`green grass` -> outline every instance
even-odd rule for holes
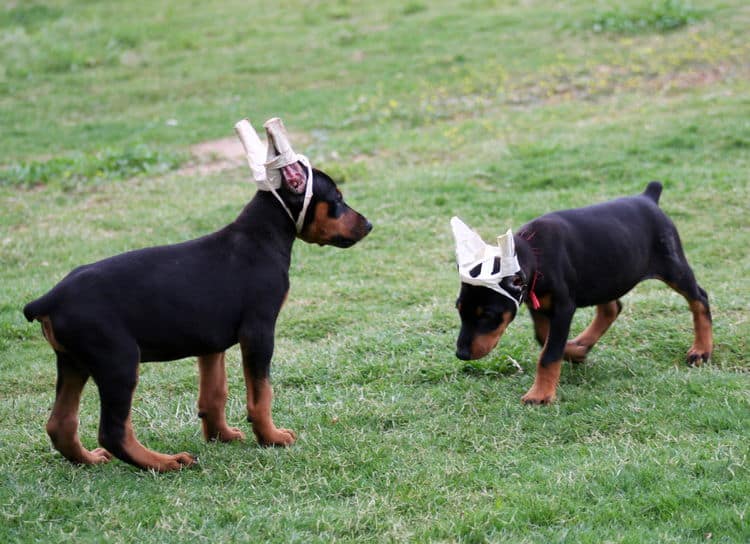
[[[245,2],[60,2],[13,2],[0,7],[0,540],[4,542],[369,541],[526,542],[750,542],[750,362],[748,358],[750,150],[750,9],[740,0],[694,3],[677,2],[597,3],[583,2],[324,2],[250,5]],[[191,451],[201,459],[197,467],[171,475],[144,473],[118,461],[99,467],[72,467],[52,448],[44,430],[54,393],[55,370],[51,350],[19,310],[75,266],[132,248],[180,241],[215,230],[233,219],[253,192],[246,167],[202,176],[184,168],[190,144],[232,135],[233,122],[246,116],[257,122],[282,115],[301,151],[340,180],[346,199],[376,224],[370,236],[348,251],[296,244],[291,272],[292,290],[278,322],[273,372],[276,423],[297,430],[299,442],[287,450],[203,443],[196,414],[197,372],[193,360],[143,366],[132,415],[140,440],[161,452]],[[467,364],[453,357],[458,321],[453,305],[458,286],[448,221],[456,213],[489,238],[551,209],[583,205],[642,190],[651,178],[664,181],[662,206],[676,222],[695,274],[711,296],[716,347],[711,363],[688,369],[682,359],[692,340],[691,316],[683,299],[658,282],[646,282],[625,297],[622,315],[583,365],[564,365],[558,403],[546,408],[523,407],[518,400],[531,384],[538,350],[527,313],[522,311],[490,357]],[[229,350],[229,422],[247,429],[239,351]],[[89,385],[81,409],[83,444],[95,446],[99,398]],[[679,25],[651,24],[632,32],[621,25],[657,14],[661,19],[687,11],[689,18]],[[581,331],[594,313],[583,308],[573,327]],[[599,32],[592,26],[608,13],[615,23]]]
[[[628,2],[617,6],[613,9],[600,13],[590,24],[591,29],[597,32],[610,32],[628,34],[671,31],[696,23],[705,17],[706,13],[694,7],[691,3],[680,0],[664,0],[658,1],[652,0],[645,3]],[[634,8],[633,4],[638,4]]]

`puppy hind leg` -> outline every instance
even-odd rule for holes
[[[99,432],[99,441],[107,450],[120,459],[143,469],[150,469],[160,472],[165,472],[192,465],[197,461],[189,454],[184,452],[172,455],[155,452],[143,446],[136,438],[131,419],[132,398],[138,381],[138,350],[135,345],[128,349],[107,350],[109,360],[96,366],[92,374],[99,390],[101,410]]]
[[[602,304],[597,305],[595,315],[592,321],[584,331],[572,340],[567,342],[564,354],[565,360],[577,363],[583,362],[591,349],[606,332],[619,315],[622,309],[622,304],[619,299]]]
[[[691,365],[699,365],[708,360],[713,350],[712,319],[707,292],[699,286],[685,255],[676,229],[672,224],[660,238],[663,247],[660,258],[655,264],[656,273],[652,276],[659,278],[686,299],[693,317],[694,341],[687,353],[687,362]]]
[[[664,280],[669,286],[684,297],[687,301],[693,317],[694,341],[687,353],[686,359],[689,365],[699,366],[703,363],[708,361],[713,349],[712,319],[707,292],[699,286],[695,280],[692,270],[688,267],[687,272],[675,281]]]
[[[101,447],[90,451],[83,447],[78,436],[79,418],[79,407],[83,389],[89,377],[89,373],[76,364],[69,354],[57,352],[57,374],[56,397],[51,413],[46,426],[46,430],[54,446],[65,458],[74,463],[83,464],[98,464],[107,462],[113,457],[110,453]]]

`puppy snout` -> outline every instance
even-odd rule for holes
[[[466,361],[467,360],[471,360],[471,351],[468,347],[462,346],[458,346],[456,352],[456,356],[458,359]]]

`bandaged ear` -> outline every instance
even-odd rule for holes
[[[484,255],[487,245],[477,233],[471,229],[457,217],[451,218],[451,225],[456,245],[456,256],[459,269],[472,264],[476,264]]]
[[[502,258],[511,258],[515,256],[515,246],[513,236],[510,228],[506,233],[497,237],[497,244],[500,249]]]
[[[486,287],[502,294],[510,298],[518,305],[520,301],[512,296],[500,286],[500,282],[503,278],[515,275],[520,269],[517,257],[512,233],[510,229],[504,234],[498,237],[498,246],[492,246],[485,243],[478,234],[471,229],[457,217],[452,217],[451,225],[456,245],[456,256],[459,274],[461,281],[468,284]],[[496,266],[499,259],[500,267]]]
[[[255,181],[259,190],[271,192],[292,220],[298,233],[302,231],[306,214],[313,195],[313,171],[309,160],[303,155],[295,153],[290,145],[284,125],[279,118],[273,118],[264,123],[268,144],[265,148],[253,127],[246,118],[235,124],[235,130],[245,150],[247,159]],[[304,195],[301,210],[294,215],[277,190],[281,187],[282,180],[286,188],[295,193]]]
[[[258,135],[248,119],[243,119],[235,124],[235,131],[243,146],[250,169],[254,180],[260,190],[269,190],[268,180],[266,170],[265,163],[267,152],[267,148],[261,141]]]
[[[252,125],[246,118],[235,124],[235,130],[245,150],[247,159],[254,179],[260,190],[274,190],[280,187],[283,179],[290,190],[299,193],[305,192],[309,163],[305,157],[294,152],[289,141],[287,133],[282,121],[278,118],[272,118],[264,123],[268,144],[264,146]]]
[[[279,187],[282,181],[286,182],[287,188],[296,193],[304,193],[308,175],[306,169],[300,164],[301,156],[294,152],[289,141],[285,127],[280,118],[271,118],[264,124],[268,141],[267,156],[265,166],[269,182],[275,187]]]

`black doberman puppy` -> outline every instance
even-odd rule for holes
[[[297,439],[292,431],[275,427],[271,415],[272,390],[268,372],[273,351],[275,323],[290,286],[288,274],[293,242],[297,236],[309,243],[347,248],[363,238],[373,227],[365,217],[347,206],[334,182],[323,172],[313,169],[310,180],[300,162],[283,168],[279,194],[291,214],[300,215],[307,183],[313,183],[312,195],[299,235],[293,221],[270,191],[258,191],[234,222],[212,234],[183,243],[132,251],[75,269],[45,295],[24,307],[25,318],[41,322],[44,335],[56,353],[58,373],[55,402],[46,429],[56,449],[72,462],[87,464],[106,462],[113,455],[140,468],[167,471],[194,464],[194,458],[186,452],[170,455],[153,452],[137,442],[129,415],[140,362],[173,360],[197,355],[200,374],[198,407],[206,440],[230,441],[245,438],[240,430],[228,426],[224,416],[227,392],[224,351],[239,341],[247,390],[247,414],[260,445],[290,445]],[[91,376],[99,390],[101,410],[98,440],[102,447],[88,452],[78,438],[78,411],[82,388]]]
[[[658,182],[650,182],[643,194],[587,207],[550,213],[526,223],[513,238],[520,270],[500,280],[498,292],[485,286],[462,283],[457,305],[461,320],[461,328],[457,343],[457,357],[464,360],[481,358],[490,352],[516,314],[519,302],[525,301],[530,310],[538,343],[542,346],[534,384],[522,398],[524,403],[545,404],[554,400],[563,358],[579,363],[619,315],[622,306],[619,299],[641,281],[651,278],[660,279],[687,299],[693,318],[695,340],[687,355],[689,364],[700,364],[708,360],[712,350],[712,324],[707,292],[698,285],[684,254],[678,233],[673,223],[657,205],[663,186]],[[575,308],[596,305],[595,317],[589,326],[573,340],[567,340]]]

